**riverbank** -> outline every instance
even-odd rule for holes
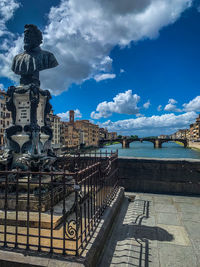
[[[200,142],[195,142],[189,141],[189,143],[188,147],[194,149],[196,149],[200,151]]]
[[[175,143],[177,143],[179,145],[184,146],[184,144],[178,141],[175,141]]]
[[[104,145],[104,146],[108,146],[118,144],[120,144],[120,142],[109,142],[105,144]],[[100,148],[100,147],[99,146],[99,148]]]

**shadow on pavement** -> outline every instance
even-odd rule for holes
[[[143,220],[148,221],[149,215],[149,208],[150,202],[145,200],[136,200],[132,202],[125,197],[124,202],[114,225],[113,230],[106,244],[100,260],[99,267],[115,266],[119,265],[124,266],[148,267],[151,261],[150,259],[153,255],[151,254],[150,241],[169,241],[169,242],[173,240],[173,236],[164,229],[160,228],[161,227],[143,225]]]

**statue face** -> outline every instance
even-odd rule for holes
[[[30,28],[25,28],[24,33],[24,48],[26,51],[30,51],[35,48],[39,46],[40,44],[38,40],[38,36],[36,31],[34,29]]]

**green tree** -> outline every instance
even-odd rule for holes
[[[136,135],[131,135],[132,140],[133,139],[137,139],[139,137]]]

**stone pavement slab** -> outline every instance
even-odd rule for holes
[[[127,192],[121,209],[115,221],[114,225],[106,243],[100,260],[98,264],[99,267],[115,266],[156,267],[200,267],[200,197],[176,196],[157,194],[133,193]],[[133,202],[133,196],[136,196]]]
[[[181,225],[181,221],[178,214],[171,213],[167,212],[166,213],[164,212],[159,212],[161,213],[157,213],[157,222],[160,224],[164,224],[177,225]]]
[[[160,263],[160,267],[199,267],[197,264],[197,259],[196,259],[194,251],[192,247],[184,246],[180,246],[167,244],[160,244],[159,247],[159,253]]]

